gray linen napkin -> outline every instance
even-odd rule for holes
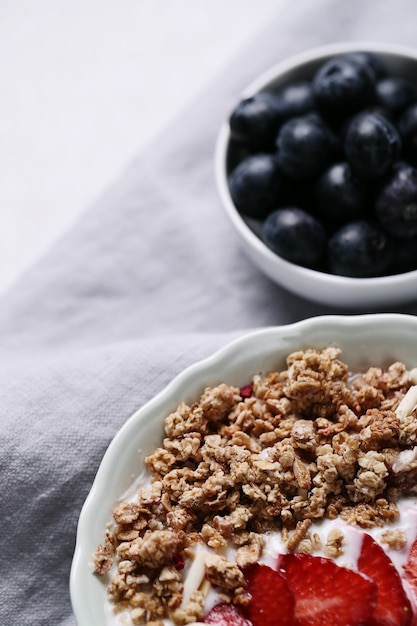
[[[262,70],[293,53],[324,43],[346,40],[378,40],[414,44],[417,6],[413,0],[349,0],[300,0],[289,5],[169,130],[135,161],[117,185],[106,193],[57,246],[0,301],[0,413],[1,417],[0,452],[1,504],[0,623],[6,626],[74,626],[69,597],[68,582],[78,516],[105,449],[123,422],[187,365],[203,357],[249,328],[290,322],[313,315],[334,312],[286,293],[260,274],[245,257],[221,208],[214,183],[213,152],[219,123],[229,113],[244,86]]]

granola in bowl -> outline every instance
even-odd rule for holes
[[[413,614],[412,582],[417,576],[409,562],[417,532],[417,369],[410,369],[402,362],[376,363],[362,370],[350,370],[339,348],[329,345],[319,348],[309,347],[287,353],[284,366],[253,375],[243,387],[223,382],[205,389],[193,403],[182,402],[164,418],[164,436],[158,447],[144,459],[148,471],[147,478],[131,497],[124,499],[113,509],[113,518],[93,556],[95,574],[105,581],[116,624],[161,624],[167,620],[179,626],[196,622],[260,625],[255,607],[257,590],[254,582],[259,566],[263,583],[266,572],[290,573],[297,567],[285,556],[304,555],[322,568],[330,559],[344,575],[349,570],[352,588],[360,581],[369,611],[380,611],[381,588],[371,587],[369,572],[361,565],[364,537],[373,537],[373,544],[381,547],[397,571],[402,591],[398,624],[409,624]],[[218,607],[233,607],[237,612],[233,619],[219,621]],[[362,623],[364,617],[358,613],[348,623]],[[293,615],[298,605],[289,599]],[[294,595],[290,579],[288,599]]]

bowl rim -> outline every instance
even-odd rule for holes
[[[294,276],[305,280],[320,281],[322,285],[331,288],[341,288],[354,289],[360,294],[365,294],[372,288],[395,288],[400,290],[405,285],[411,282],[417,281],[417,269],[401,273],[375,277],[355,278],[328,273],[291,263],[272,251],[253,231],[245,221],[234,204],[228,187],[226,162],[230,138],[230,131],[228,117],[222,122],[216,141],[214,155],[214,171],[217,188],[228,218],[246,244],[265,262],[283,275],[289,272]],[[275,64],[264,71],[244,88],[237,100],[249,97],[262,90],[280,75],[285,73],[305,63],[315,61],[339,54],[356,51],[367,51],[401,57],[405,57],[417,63],[417,49],[399,44],[384,43],[375,41],[358,41],[334,43],[316,47],[293,55]]]
[[[219,366],[228,368],[231,361],[236,366],[234,359],[253,353],[261,344],[262,350],[262,358],[265,358],[266,346],[272,343],[273,349],[277,341],[290,341],[293,350],[296,343],[299,347],[309,336],[311,343],[317,342],[317,334],[325,333],[327,345],[332,344],[331,333],[338,335],[332,342],[347,342],[355,331],[368,335],[368,326],[371,330],[372,342],[379,346],[379,342],[375,341],[376,336],[387,336],[389,329],[398,329],[393,335],[404,332],[417,338],[417,317],[408,314],[396,313],[373,313],[358,315],[328,315],[318,316],[279,326],[271,326],[247,331],[239,337],[228,342],[205,358],[201,359],[186,367],[169,382],[164,388],[132,414],[115,434],[103,457],[88,495],[81,510],[77,526],[76,543],[70,574],[70,593],[72,606],[77,622],[81,626],[89,626],[89,617],[86,613],[88,604],[86,597],[86,589],[89,579],[93,577],[88,565],[91,559],[89,540],[97,511],[96,505],[106,488],[110,476],[118,466],[117,462],[124,442],[132,438],[143,425],[150,422],[149,418],[156,412],[161,414],[168,399],[190,386],[195,386],[197,380],[213,377],[213,373]],[[279,350],[283,350],[282,344]]]

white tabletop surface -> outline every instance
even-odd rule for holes
[[[0,292],[4,292],[32,264],[37,261],[76,220],[117,178],[133,157],[177,115],[197,93],[207,86],[239,51],[288,0],[52,0],[4,0],[0,5]]]

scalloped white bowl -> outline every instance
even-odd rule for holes
[[[342,350],[342,357],[352,369],[375,365],[385,365],[395,360],[402,360],[409,368],[417,366],[417,317],[398,314],[376,314],[357,316],[326,316],[313,318],[285,326],[268,328],[252,332],[231,343],[210,357],[186,369],[152,400],[142,407],[127,421],[114,438],[104,456],[90,493],[80,515],[70,582],[71,599],[78,626],[113,626],[106,590],[107,582],[92,574],[92,555],[97,545],[102,542],[107,523],[111,521],[111,512],[126,491],[144,471],[144,457],[161,444],[164,418],[177,407],[181,401],[190,402],[196,400],[205,388],[223,382],[240,386],[247,384],[254,373],[265,373],[285,365],[285,357],[292,351],[309,347],[322,348],[328,345],[339,346]]]
[[[234,155],[234,149],[230,139],[229,123],[227,118],[221,127],[217,141],[215,159],[215,172],[218,190],[226,212],[246,254],[259,269],[273,281],[296,294],[310,300],[337,307],[341,306],[356,309],[383,306],[404,303],[417,299],[417,270],[394,275],[372,278],[353,278],[334,275],[295,265],[278,256],[264,244],[259,234],[259,223],[240,214],[234,204],[229,191],[227,179],[230,172],[230,163]],[[323,62],[336,55],[351,51],[366,50],[378,53],[391,74],[413,79],[417,85],[417,50],[396,45],[381,43],[357,42],[329,45],[311,50],[290,58],[266,71],[249,85],[240,96],[239,100],[249,97],[260,91],[273,88],[277,88],[296,80],[308,80]]]

